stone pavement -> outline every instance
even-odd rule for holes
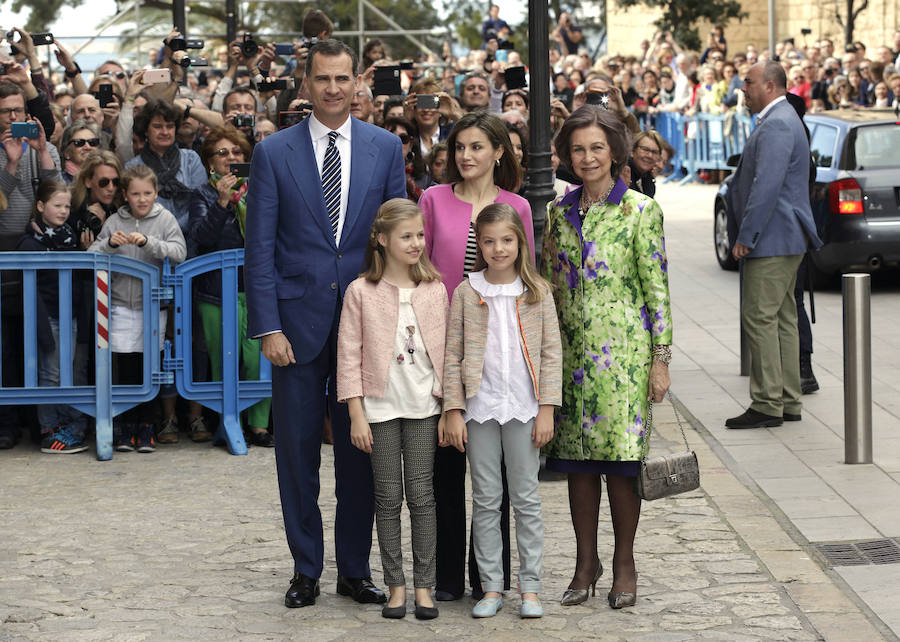
[[[517,616],[518,599],[510,594],[504,610],[492,620],[472,620],[470,599],[440,604],[441,618],[430,622],[383,620],[378,605],[361,606],[334,594],[335,567],[332,542],[326,542],[326,563],[320,599],[315,607],[290,610],[281,605],[291,564],[282,529],[272,450],[255,448],[245,457],[228,456],[224,450],[188,442],[160,448],[154,455],[116,454],[111,462],[97,462],[91,455],[47,456],[28,443],[0,454],[2,549],[0,553],[0,640],[270,640],[293,639],[315,640],[408,638],[425,639],[695,640],[751,640],[880,639],[877,631],[773,518],[765,503],[737,479],[690,426],[687,436],[699,455],[703,477],[701,491],[645,504],[637,540],[639,596],[636,608],[613,612],[603,599],[612,579],[607,574],[599,581],[599,595],[582,606],[562,608],[557,601],[571,577],[575,555],[564,481],[541,483],[546,531],[544,570],[546,615],[542,620],[522,621]],[[677,449],[679,438],[669,403],[655,409],[659,437],[653,450]],[[321,508],[330,526],[334,508],[331,449],[323,446]],[[609,565],[612,549],[612,532],[604,499],[600,527],[600,557]],[[374,578],[382,584],[378,553],[372,556]]]
[[[806,551],[825,544],[851,549],[862,542],[893,549],[894,563],[836,564],[828,571],[848,593],[863,604],[865,612],[894,640],[900,633],[900,548],[891,541],[900,541],[900,366],[900,338],[895,323],[900,314],[900,281],[897,270],[881,272],[872,278],[872,376],[874,464],[844,465],[843,416],[842,298],[836,287],[815,292],[817,323],[813,325],[814,351],[813,366],[822,390],[803,397],[803,420],[769,430],[725,430],[724,419],[739,414],[749,403],[748,378],[740,377],[738,273],[721,271],[713,252],[712,211],[716,186],[661,184],[656,196],[665,213],[675,336],[675,354],[671,368],[674,392],[708,432],[707,436],[745,481],[767,496],[768,505]]]

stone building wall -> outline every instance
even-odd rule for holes
[[[844,42],[842,29],[834,17],[836,6],[844,13],[845,0],[776,0],[776,41],[794,37],[798,46],[803,43],[801,28],[812,28],[812,35],[807,38],[811,44],[821,37],[829,37],[834,41],[838,52],[842,51]],[[641,7],[624,10],[613,0],[607,0],[607,19],[609,52],[626,55],[637,53],[642,39],[652,37],[655,31],[653,23],[659,16],[658,10]],[[854,31],[854,39],[866,43],[870,56],[878,45],[884,44],[891,46],[894,32],[900,28],[900,3],[895,0],[869,0],[869,6],[858,16]],[[742,50],[752,42],[760,51],[768,46],[768,3],[761,0],[743,0],[744,10],[750,15],[741,22],[733,21],[726,25],[725,33],[731,53]],[[705,42],[710,24],[700,24],[699,29],[701,40]]]

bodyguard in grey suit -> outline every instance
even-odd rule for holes
[[[797,269],[808,246],[821,246],[810,208],[808,192],[809,164],[809,146],[802,122],[785,98],[786,80],[784,69],[777,62],[762,62],[751,67],[746,76],[743,89],[751,113],[759,114],[758,124],[746,144],[729,190],[730,205],[740,226],[733,252],[735,258],[743,261],[743,291],[741,316],[749,341],[752,358],[750,384],[751,405],[745,413],[725,421],[728,428],[754,428],[779,426],[785,421],[799,421],[801,417],[801,394],[796,304],[793,294]]]

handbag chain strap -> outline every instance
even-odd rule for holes
[[[641,462],[645,463],[648,455],[653,423],[653,402],[648,403],[648,414],[646,424],[646,435],[643,440],[642,447]],[[687,440],[682,419],[675,403],[672,399],[669,391],[667,391],[666,396],[669,400],[672,406],[676,420],[678,424],[686,449],[690,452],[690,447]]]

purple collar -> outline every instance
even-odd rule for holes
[[[568,206],[564,216],[571,223],[578,233],[581,240],[583,243],[582,230],[582,222],[578,212],[581,196],[583,189],[583,185],[566,194],[560,202],[560,206]],[[627,184],[619,177],[605,202],[621,205],[621,200],[628,188]]]

